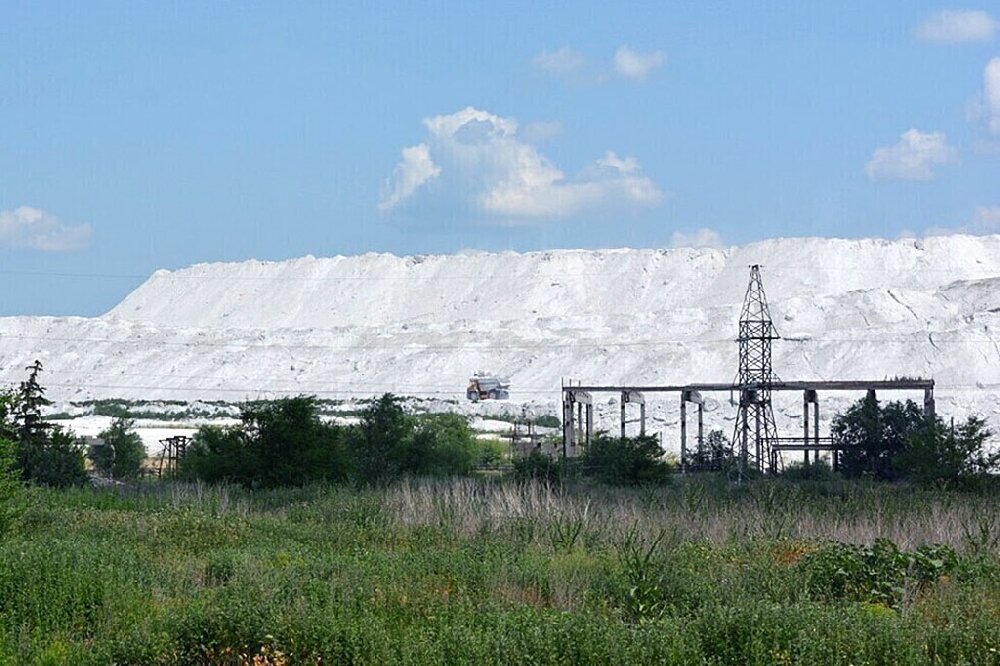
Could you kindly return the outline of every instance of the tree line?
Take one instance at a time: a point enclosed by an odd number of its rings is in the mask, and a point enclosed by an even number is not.
[[[319,482],[385,483],[402,476],[441,476],[470,474],[474,469],[500,461],[506,448],[498,442],[478,439],[465,417],[455,414],[409,414],[398,397],[387,393],[363,409],[356,424],[333,424],[321,418],[316,397],[304,396],[243,403],[239,423],[233,426],[202,425],[179,463],[177,476],[183,479],[237,483],[251,487],[272,487]],[[973,416],[956,425],[936,416],[929,419],[913,401],[880,403],[871,393],[834,418],[832,426],[833,441],[840,445],[840,471],[844,477],[956,487],[973,485],[992,474],[1000,463],[1000,450],[990,451],[987,443],[991,435],[983,419]],[[51,486],[81,485],[87,481],[85,454],[99,473],[118,481],[139,478],[146,452],[128,417],[116,417],[88,453],[72,431],[45,421],[42,410],[51,404],[38,380],[43,366],[36,360],[17,389],[0,394],[0,473],[19,475],[21,481]],[[515,479],[565,480],[572,475],[612,485],[649,485],[667,482],[675,466],[665,458],[654,436],[620,437],[598,432],[578,461],[557,460],[538,452],[512,461]],[[685,464],[691,470],[724,471],[740,468],[738,454],[721,431],[711,431],[703,447],[689,452]],[[788,478],[807,478],[830,473],[824,462],[787,467]],[[5,482],[0,478],[0,496]]]

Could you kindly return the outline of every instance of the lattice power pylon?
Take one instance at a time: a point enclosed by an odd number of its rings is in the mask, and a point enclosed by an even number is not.
[[[752,265],[750,269],[750,278],[739,322],[739,369],[737,383],[739,394],[739,407],[733,440],[736,450],[739,451],[741,466],[745,470],[753,466],[762,471],[778,471],[778,450],[772,449],[772,445],[777,443],[777,433],[771,401],[771,386],[775,378],[772,369],[771,341],[779,338],[772,321],[762,284],[759,265]]]

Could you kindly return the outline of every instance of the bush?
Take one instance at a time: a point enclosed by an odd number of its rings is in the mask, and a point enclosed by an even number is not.
[[[47,486],[58,487],[80,486],[87,482],[84,459],[84,448],[82,443],[73,432],[56,426],[48,436],[36,436],[21,440],[19,446],[18,465],[25,480]]]
[[[953,485],[985,476],[1000,462],[1000,453],[989,454],[984,446],[991,434],[982,419],[971,417],[958,428],[947,427],[939,416],[930,421],[913,401],[887,403],[883,408],[872,393],[853,405],[844,413],[835,417],[832,429],[835,441],[844,447],[841,457],[841,468],[846,477],[865,476],[881,480],[903,479],[939,485]]]
[[[808,481],[825,482],[833,480],[837,477],[830,466],[824,461],[817,461],[805,463],[794,463],[785,468],[781,475],[782,478],[794,482]]]
[[[662,458],[663,454],[656,437],[645,435],[634,437],[612,437],[604,433],[598,433],[587,447],[583,457],[583,473],[611,485],[640,485],[664,483],[668,480],[671,468]]]
[[[306,395],[272,401],[247,403],[241,407],[241,424],[235,428],[201,427],[181,462],[181,475],[212,482],[226,480],[251,486],[274,487],[285,485],[299,485],[315,481],[335,481],[347,479],[351,466],[344,429],[324,422],[318,416],[315,399]]]
[[[527,456],[515,458],[513,465],[513,473],[515,480],[523,482],[533,480],[548,483],[557,483],[561,481],[563,468],[561,463],[535,449]]]
[[[732,444],[721,430],[712,430],[706,435],[703,447],[688,451],[685,463],[688,469],[694,471],[724,471],[738,467],[738,461],[734,453]]]
[[[458,414],[446,413],[423,416],[416,420],[416,425],[412,434],[401,441],[398,454],[400,459],[398,465],[401,472],[421,476],[439,476],[459,474],[469,474],[477,463],[478,447],[473,433],[466,418]]]
[[[105,475],[115,479],[132,480],[138,478],[146,453],[145,448],[139,435],[133,431],[134,421],[124,417],[119,417],[114,420],[109,428],[99,433],[98,437],[103,440],[103,444],[94,446],[89,453],[89,457],[95,468]]]
[[[400,452],[409,449],[412,444],[406,440],[412,436],[414,426],[414,419],[404,411],[397,397],[387,393],[371,404],[362,411],[360,424],[351,437],[351,447],[359,480],[368,483],[381,483],[400,476],[401,468]]]
[[[898,464],[901,471],[907,478],[919,483],[943,486],[962,484],[988,475],[1000,461],[1000,451],[990,453],[985,449],[986,442],[991,435],[983,420],[976,417],[969,417],[967,421],[957,428],[946,426],[939,417],[930,423],[926,423],[910,437],[907,448],[900,454]]]

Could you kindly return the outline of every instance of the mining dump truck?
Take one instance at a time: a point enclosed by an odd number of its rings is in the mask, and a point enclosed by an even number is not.
[[[469,379],[469,385],[467,389],[467,398],[475,403],[480,400],[493,399],[509,399],[509,384],[508,380],[492,376],[483,376],[477,375]]]

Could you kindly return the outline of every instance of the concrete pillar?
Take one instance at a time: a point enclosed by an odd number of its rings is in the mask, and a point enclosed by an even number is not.
[[[819,420],[819,407],[818,396],[814,394],[813,407],[814,444],[818,447],[819,445],[819,435],[820,431]],[[814,463],[819,461],[820,452],[818,448],[814,452]]]
[[[563,458],[567,457],[570,449],[575,449],[575,429],[573,404],[571,394],[564,392],[563,399]]]
[[[646,432],[646,406],[644,400],[640,405],[640,435],[645,436]]]
[[[930,421],[934,420],[936,414],[935,405],[935,401],[933,392],[933,388],[927,388],[924,392],[924,414],[926,419]]]
[[[681,391],[680,408],[680,423],[681,467],[682,473],[686,472],[687,446],[686,445],[686,411],[687,397],[686,392]]]
[[[621,395],[620,412],[620,421],[621,437],[623,440],[626,436],[626,410],[627,394],[623,391]]]
[[[809,451],[808,449],[810,436],[809,421],[809,393],[807,389],[803,395],[803,408],[804,444],[804,460],[805,464],[809,465]]]
[[[704,412],[704,402],[698,402],[698,427],[697,444],[699,453],[704,452],[704,420],[703,416]]]
[[[593,429],[593,405],[589,403],[586,406],[586,438],[585,440],[588,447],[591,442],[591,438]]]

